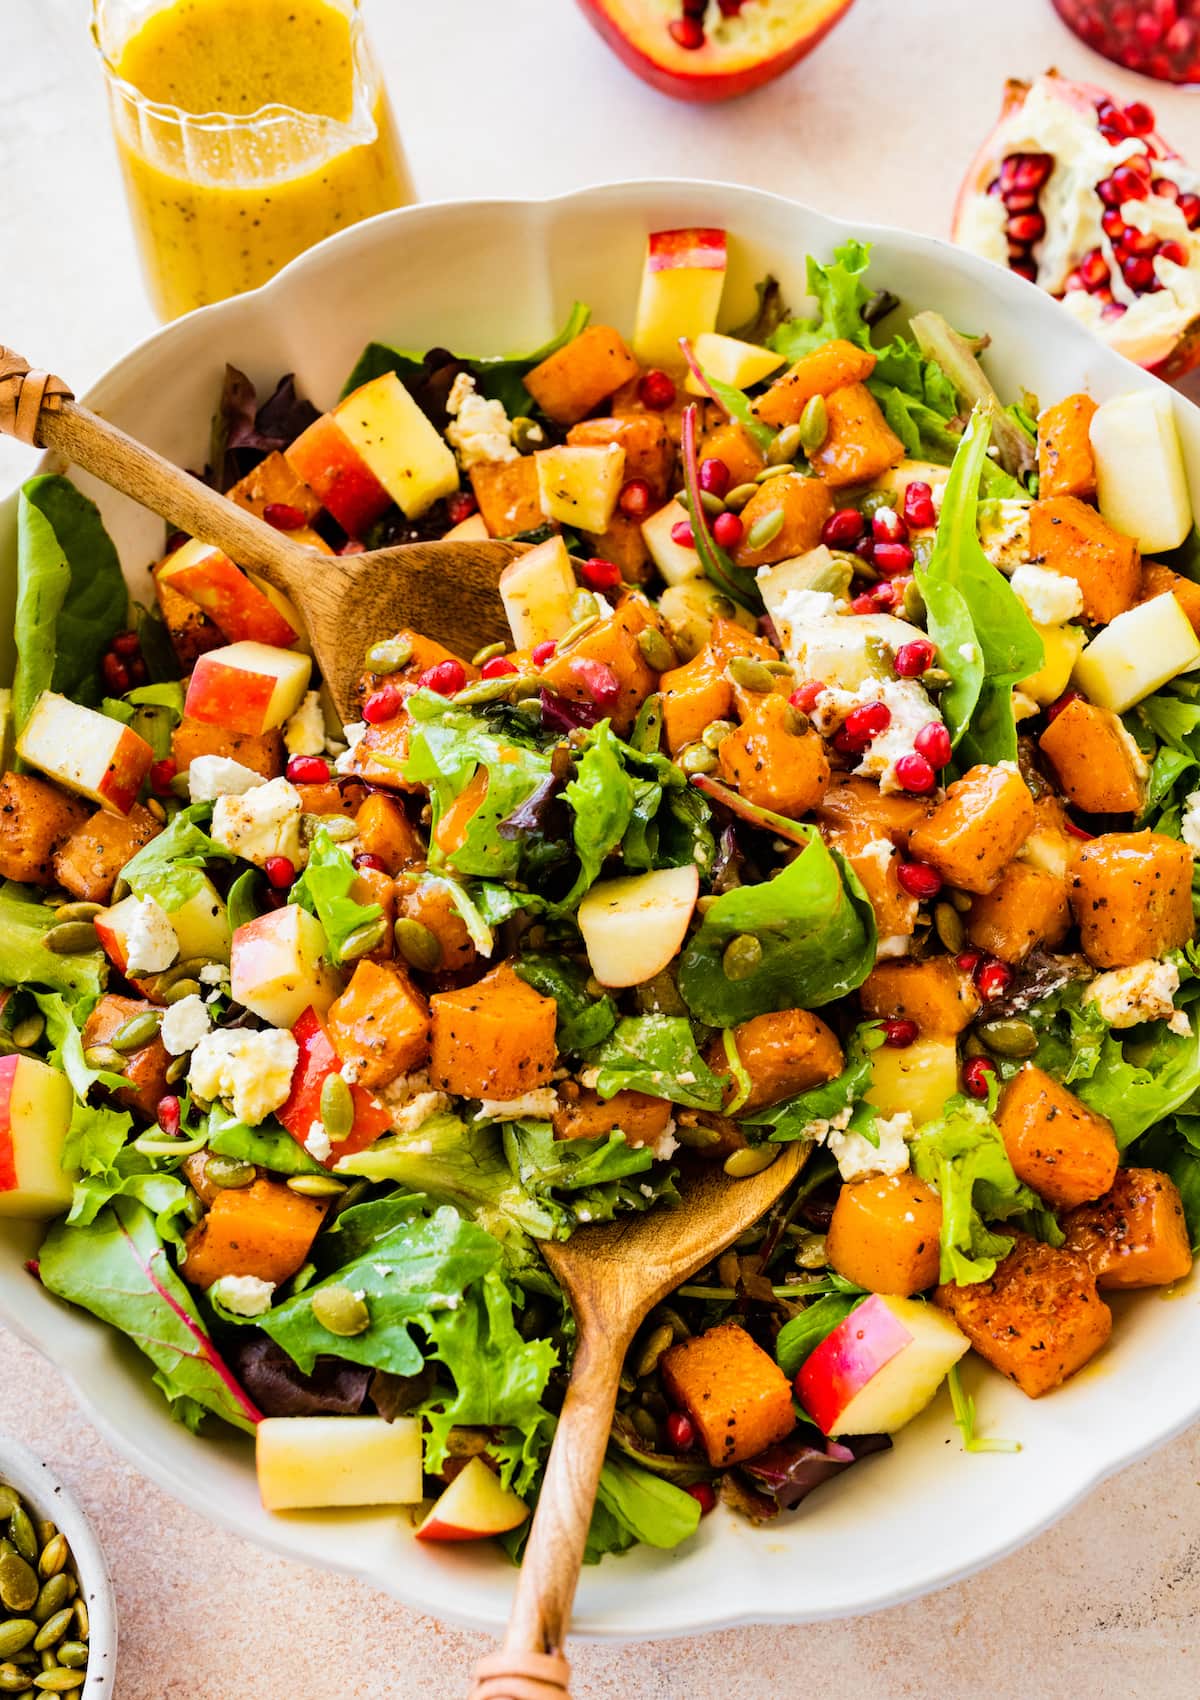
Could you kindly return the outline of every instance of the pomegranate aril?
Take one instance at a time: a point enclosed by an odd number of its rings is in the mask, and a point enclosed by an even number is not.
[[[1152,261],[1146,256],[1132,256],[1122,264],[1122,274],[1129,287],[1136,291],[1144,291],[1156,280]]]
[[[707,1516],[716,1506],[716,1492],[710,1483],[702,1481],[687,1485],[684,1490],[687,1494],[694,1498],[700,1506],[701,1516]]]
[[[671,529],[671,539],[676,545],[686,548],[695,548],[694,532],[691,522],[687,520],[676,522]]]
[[[881,506],[872,516],[871,525],[873,537],[876,543],[905,543],[908,538],[908,528],[904,519],[894,508]]]
[[[936,517],[931,488],[926,482],[913,480],[906,485],[904,495],[904,519],[910,529],[928,529],[935,525]]]
[[[1187,266],[1189,257],[1187,250],[1181,242],[1173,239],[1169,239],[1161,243],[1158,249],[1158,257],[1181,266]]]
[[[891,723],[891,711],[883,701],[874,701],[854,707],[847,716],[843,728],[851,739],[865,743],[887,730]]]
[[[159,1100],[156,1107],[156,1117],[157,1123],[162,1132],[170,1137],[177,1135],[181,1124],[181,1101],[176,1095],[166,1095]]]
[[[1007,233],[1011,240],[1027,245],[1039,241],[1045,233],[1045,222],[1040,212],[1020,213],[1010,217],[1007,224]]]
[[[103,681],[110,695],[120,696],[130,688],[130,680],[129,671],[125,663],[110,649],[103,654],[101,661],[101,670]]]
[[[1188,192],[1179,194],[1177,204],[1184,217],[1189,229],[1195,229],[1200,222],[1200,195]]]
[[[149,781],[151,790],[157,797],[171,794],[173,780],[177,772],[177,763],[168,757],[154,762],[149,771]]]
[[[982,954],[977,951],[969,950],[956,954],[955,959],[955,965],[961,972],[973,974],[982,959]]]
[[[359,852],[352,859],[352,866],[357,870],[369,870],[387,873],[386,865],[380,857],[372,853],[366,852]]]
[[[643,479],[637,478],[629,481],[623,486],[618,499],[618,507],[627,518],[640,519],[648,514],[653,498],[649,483]]]
[[[828,688],[823,680],[809,680],[801,684],[791,695],[789,699],[791,706],[804,713],[810,714],[816,706],[818,697]]]
[[[417,680],[418,687],[430,690],[442,696],[452,696],[464,688],[466,683],[466,671],[461,661],[454,659],[447,659],[432,666],[421,673]]]
[[[708,0],[681,0],[681,12],[686,16],[703,19],[707,6]]]
[[[128,664],[131,684],[135,686],[145,685],[149,680],[148,668],[144,659],[139,655],[130,660]]]
[[[701,462],[698,474],[700,489],[722,499],[730,488],[731,476],[727,463],[718,457],[709,457]]]
[[[583,562],[579,568],[580,576],[588,587],[594,590],[606,590],[613,589],[621,583],[621,573],[618,564],[604,558],[594,557]]]
[[[877,611],[876,605],[870,593],[860,593],[853,598],[850,605],[852,612],[856,614],[871,614]]]
[[[1124,221],[1119,207],[1108,207],[1101,216],[1101,225],[1105,235],[1109,237],[1110,241],[1116,242],[1122,239],[1125,229]],[[1090,250],[1089,253],[1098,252],[1098,250]],[[1082,261],[1079,269],[1083,269]]]
[[[902,757],[896,762],[893,770],[897,783],[907,792],[918,795],[924,795],[934,790],[937,783],[935,770],[926,757],[915,752]]]
[[[471,492],[460,492],[447,499],[447,515],[452,525],[461,524],[474,515],[478,508],[478,502]]]
[[[727,550],[735,548],[741,543],[744,535],[744,525],[739,515],[728,511],[715,516],[711,523],[712,536],[718,545]]]
[[[932,641],[925,639],[918,639],[901,645],[896,651],[893,665],[896,676],[902,678],[918,678],[932,666],[936,658],[936,648]]]
[[[400,691],[395,685],[389,682],[368,696],[362,705],[362,716],[365,721],[373,725],[382,723],[395,717],[400,711],[403,701]]]
[[[1177,200],[1180,194],[1179,186],[1170,179],[1159,177],[1152,179],[1151,187],[1153,194],[1162,198]]]
[[[1027,153],[1010,156],[1004,164],[1010,167],[1010,186],[1017,191],[1036,191],[1042,187],[1052,172],[1054,163],[1053,156],[1043,153]]]
[[[284,890],[290,888],[296,877],[295,865],[289,857],[279,855],[268,857],[264,864],[264,872],[269,883],[275,890]]]
[[[916,1041],[919,1031],[917,1023],[910,1018],[889,1018],[882,1022],[885,1045],[891,1048],[903,1049],[908,1047]]]
[[[290,504],[277,502],[266,503],[263,509],[263,517],[267,524],[280,531],[288,532],[302,529],[307,523],[306,516],[303,511]]]
[[[1151,231],[1142,231],[1133,226],[1125,226],[1116,246],[1116,252],[1122,261],[1131,256],[1152,256],[1158,248],[1158,237]]]
[[[896,607],[903,597],[895,582],[883,582],[875,586],[869,593],[872,601],[877,608],[886,610]]]
[[[1010,214],[1020,214],[1036,212],[1038,205],[1038,197],[1036,192],[1029,192],[1012,189],[1003,192],[1002,198],[1007,209]]]
[[[904,542],[878,542],[874,544],[873,561],[878,570],[886,576],[891,577],[910,572],[914,559],[913,550]]]
[[[141,647],[138,635],[135,631],[124,631],[119,633],[112,639],[111,648],[122,658],[128,659],[140,654]]]
[[[991,1059],[984,1057],[975,1057],[968,1061],[963,1070],[963,1082],[966,1093],[977,1100],[986,1100],[989,1094],[991,1079],[997,1075],[996,1065]]]
[[[873,538],[865,537],[854,546],[853,553],[866,562],[873,563],[875,554],[875,544]]]
[[[986,1001],[992,1001],[1004,995],[1012,983],[1014,973],[1006,964],[996,961],[991,961],[980,966],[975,975],[975,982],[981,997]]]
[[[531,654],[531,660],[535,666],[542,667],[555,656],[557,645],[555,640],[545,640],[533,647]]]
[[[506,656],[495,656],[482,665],[480,672],[481,679],[489,679],[511,675],[515,675],[518,671],[517,665]]]
[[[664,411],[671,407],[675,400],[677,392],[675,383],[668,373],[658,369],[652,369],[643,375],[638,384],[638,397],[644,407],[653,411]]]
[[[664,1427],[667,1442],[673,1452],[682,1453],[692,1450],[696,1443],[696,1429],[691,1419],[686,1413],[675,1411],[667,1416]]]
[[[939,874],[930,865],[919,862],[902,862],[897,869],[897,879],[903,890],[911,896],[924,900],[932,899],[941,891],[943,882]]]
[[[940,769],[949,763],[952,753],[952,745],[949,732],[943,723],[938,720],[929,723],[918,732],[914,740],[914,748],[917,754],[922,757],[935,769]]]
[[[287,779],[294,784],[327,784],[331,776],[330,764],[322,757],[307,755],[296,755],[287,762],[286,773]]]
[[[671,37],[680,48],[689,51],[697,50],[704,45],[705,35],[702,25],[696,18],[686,17],[669,20],[668,29]]]
[[[730,18],[739,16],[745,0],[718,0],[719,9],[723,17]]]
[[[1133,133],[1140,136],[1149,134],[1155,129],[1155,117],[1151,108],[1145,102],[1131,102],[1124,107],[1124,116]]]
[[[570,663],[570,671],[598,706],[605,707],[615,702],[620,695],[620,684],[617,676],[607,664],[583,657],[576,657]]]
[[[1079,262],[1078,271],[1085,289],[1093,289],[1107,283],[1110,276],[1109,267],[1101,251],[1097,248],[1088,251]]]
[[[844,550],[852,549],[865,535],[865,523],[863,516],[857,509],[848,507],[836,511],[824,524],[821,533],[821,540],[827,547]]]

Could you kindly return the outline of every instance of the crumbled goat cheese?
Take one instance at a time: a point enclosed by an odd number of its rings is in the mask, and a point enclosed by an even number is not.
[[[210,831],[214,840],[230,851],[260,866],[275,856],[287,857],[298,870],[307,856],[301,837],[302,804],[299,792],[286,778],[277,778],[241,796],[221,796],[216,802]]]
[[[461,468],[468,469],[476,464],[509,462],[517,459],[519,452],[512,442],[512,425],[502,401],[483,397],[478,394],[473,375],[462,371],[455,379],[446,402],[446,411],[452,416],[445,435],[456,452]]]
[[[649,1149],[656,1160],[666,1160],[672,1156],[678,1148],[679,1143],[675,1136],[676,1124],[675,1118],[672,1116],[653,1140],[634,1142]]]
[[[199,994],[191,994],[165,1009],[159,1035],[168,1054],[178,1056],[194,1049],[210,1030],[211,1024],[208,1012]]]
[[[218,986],[230,980],[230,970],[228,966],[222,963],[210,963],[202,966],[199,971],[198,977],[201,983]]]
[[[909,1151],[906,1141],[913,1133],[912,1116],[905,1111],[890,1118],[878,1119],[874,1125],[880,1142],[875,1147],[863,1135],[832,1130],[827,1134],[825,1144],[837,1162],[842,1181],[851,1182],[873,1175],[896,1175],[909,1168]]]
[[[369,729],[365,721],[348,723],[344,728],[346,748],[337,755],[334,763],[335,771],[340,776],[352,774],[354,770],[356,748]]]
[[[228,1101],[238,1119],[253,1127],[287,1101],[298,1056],[298,1046],[290,1033],[276,1029],[260,1030],[216,1030],[204,1036],[194,1050],[187,1078],[195,1094],[209,1102],[219,1098]]]
[[[1172,1018],[1176,1014],[1173,1001],[1180,984],[1179,971],[1169,962],[1148,959],[1131,966],[1104,973],[1096,977],[1084,991],[1082,1002],[1095,1005],[1103,1020],[1115,1029],[1128,1028],[1140,1022]]]
[[[126,959],[123,972],[128,976],[159,973],[169,967],[178,957],[178,941],[167,914],[152,897],[136,899],[124,940]]]
[[[1018,689],[1014,688],[1012,694],[1012,709],[1015,723],[1020,723],[1025,720],[1032,718],[1041,712],[1041,708],[1037,701]]]
[[[399,1076],[376,1094],[389,1111],[393,1129],[398,1133],[405,1134],[415,1132],[431,1117],[449,1109],[450,1101],[447,1095],[432,1088],[427,1071],[420,1071]]]
[[[250,1318],[262,1316],[270,1309],[276,1284],[251,1275],[226,1275],[218,1278],[209,1289],[209,1297],[225,1310],[235,1315]]]
[[[332,1155],[332,1141],[323,1123],[315,1119],[310,1125],[304,1144],[304,1149],[318,1162],[324,1162]]]
[[[876,951],[876,961],[907,956],[912,942],[912,934],[892,934],[880,936],[877,940]]]
[[[832,737],[855,706],[882,701],[892,715],[888,727],[868,744],[855,771],[858,775],[878,779],[881,791],[886,793],[902,789],[895,777],[895,765],[901,758],[914,752],[915,738],[924,727],[941,719],[938,711],[928,694],[917,680],[895,679],[869,679],[853,691],[830,688],[820,694],[813,712],[812,720],[824,737]]]
[[[1180,828],[1182,840],[1196,853],[1200,854],[1200,790],[1188,795],[1185,800],[1185,811],[1182,818]]]
[[[305,695],[299,708],[286,722],[284,728],[284,743],[289,756],[320,756],[325,750],[325,723],[318,690],[310,690]]]
[[[1035,624],[1042,626],[1056,626],[1072,620],[1083,611],[1083,597],[1081,587],[1075,579],[1065,574],[1034,564],[1023,563],[1014,570],[1011,579],[1011,587]]]
[[[558,1108],[557,1094],[551,1086],[533,1090],[514,1099],[505,1101],[485,1099],[481,1101],[478,1119],[483,1120],[506,1121],[525,1119],[550,1120]]]
[[[193,758],[188,768],[188,783],[192,802],[215,801],[223,796],[244,794],[267,783],[264,776],[233,759],[217,755],[202,755]]]

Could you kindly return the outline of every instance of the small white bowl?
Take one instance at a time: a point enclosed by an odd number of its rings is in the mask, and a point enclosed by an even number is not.
[[[114,1690],[117,1647],[117,1622],[115,1602],[106,1560],[99,1542],[80,1504],[51,1468],[24,1444],[0,1435],[0,1481],[18,1491],[34,1519],[53,1521],[66,1537],[70,1547],[72,1564],[88,1611],[90,1656],[82,1689],[71,1691],[73,1700],[108,1700]]]

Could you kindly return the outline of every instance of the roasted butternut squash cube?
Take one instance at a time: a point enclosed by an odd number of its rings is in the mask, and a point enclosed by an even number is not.
[[[699,739],[712,721],[729,718],[733,708],[733,687],[723,660],[706,647],[684,665],[663,673],[658,683],[662,698],[664,726],[669,750],[672,755]]]
[[[430,999],[432,1030],[431,1080],[439,1089],[470,1098],[509,1101],[548,1084],[556,1062],[556,1001],[535,991],[505,962],[470,987],[436,994]]]
[[[713,1467],[729,1466],[750,1457],[791,1433],[796,1423],[790,1382],[772,1358],[738,1324],[724,1323],[671,1347],[662,1357],[659,1365],[667,1397],[690,1416]]]
[[[397,904],[401,916],[418,922],[435,936],[440,950],[440,958],[433,972],[457,974],[470,969],[476,961],[477,953],[465,923],[445,887],[422,882],[414,875],[402,874],[397,881]]]
[[[743,541],[732,551],[732,559],[738,568],[749,569],[807,553],[819,543],[823,527],[834,508],[826,484],[820,480],[795,474],[770,479],[761,485],[742,511]],[[750,538],[755,529],[771,523],[776,516],[780,516],[779,530],[758,548],[751,547]]]
[[[1096,510],[1070,494],[1036,500],[1030,511],[1030,546],[1032,557],[1045,567],[1075,579],[1083,593],[1083,614],[1090,624],[1106,624],[1133,606],[1141,594],[1141,563],[1136,541],[1115,531]]]
[[[899,849],[907,849],[913,831],[929,818],[933,806],[925,799],[899,792],[883,793],[875,781],[857,777],[842,778],[824,794],[815,811],[820,820],[847,826],[865,825],[874,837],[891,839]]]
[[[970,943],[1010,964],[1021,962],[1036,945],[1055,947],[1065,936],[1072,922],[1065,878],[1014,859],[990,893],[974,896],[967,919],[966,930]]]
[[[836,1036],[826,1023],[810,1011],[796,1008],[764,1014],[734,1027],[733,1036],[739,1059],[751,1081],[751,1092],[738,1113],[746,1113],[783,1100],[836,1077],[844,1067],[844,1056]],[[722,1036],[716,1035],[706,1046],[703,1057],[715,1074],[729,1076],[725,1097],[727,1103],[736,1096],[737,1086],[731,1074]]]
[[[729,469],[731,486],[753,481],[766,464],[762,452],[743,424],[734,419],[719,424],[702,438],[698,450],[700,460],[715,458],[722,460]]]
[[[810,458],[819,477],[832,489],[869,482],[879,477],[904,458],[904,446],[887,423],[875,399],[864,384],[855,382],[834,391],[826,397],[829,430],[824,443]]]
[[[624,384],[637,376],[638,364],[618,331],[609,326],[592,325],[531,370],[525,377],[525,386],[546,415],[558,424],[571,425],[583,419]]]
[[[376,963],[390,964],[394,956],[394,926],[398,910],[398,894],[395,880],[387,872],[367,867],[357,869],[348,893],[352,901],[363,906],[377,905],[381,909],[385,930],[382,942],[362,959]]]
[[[224,645],[226,640],[216,623],[194,602],[179,591],[154,569],[152,573],[160,613],[179,664],[184,671],[190,671],[202,654]]]
[[[473,491],[489,535],[494,538],[508,538],[539,528],[543,523],[536,463],[531,453],[506,462],[479,462],[470,468],[469,476]]]
[[[91,805],[60,790],[55,785],[31,775],[5,772],[0,780],[0,877],[46,887],[56,884],[55,853],[88,819]]]
[[[657,499],[664,500],[671,486],[671,475],[675,460],[674,448],[662,418],[652,412],[586,419],[571,427],[567,434],[567,444],[582,446],[604,446],[611,443],[621,446],[625,451],[624,480],[643,479]]]
[[[1117,1171],[1119,1155],[1111,1124],[1037,1066],[1028,1062],[1002,1089],[995,1119],[1016,1176],[1054,1207],[1069,1208],[1099,1197],[1108,1190]]]
[[[858,992],[864,1012],[875,1019],[897,1018],[915,1021],[922,1035],[942,1037],[959,1034],[974,1019],[980,1008],[980,997],[970,974],[963,971],[951,956],[877,962]]]
[[[975,766],[948,787],[945,797],[910,835],[910,851],[915,858],[930,863],[946,882],[971,892],[986,893],[994,888],[1006,867],[1035,826],[1034,802],[1015,763],[1003,763]]]
[[[296,786],[303,813],[319,816],[337,816],[348,819],[355,819],[366,794],[364,785],[352,779],[326,782],[301,784]]]
[[[332,1004],[326,1017],[330,1037],[339,1056],[352,1070],[356,1081],[370,1090],[384,1087],[398,1076],[423,1068],[428,1060],[430,1044],[430,1016],[427,1002],[399,966],[360,960],[345,990]]]
[[[404,869],[422,864],[426,859],[425,848],[417,831],[409,819],[400,801],[374,790],[360,804],[355,815],[360,847],[364,853],[375,855],[382,861],[387,872],[394,876]]]
[[[815,731],[795,732],[793,711],[784,696],[768,694],[734,733],[729,734],[719,747],[720,773],[747,801],[793,819],[800,820],[822,797],[830,781],[830,766],[823,741]]]
[[[543,670],[542,679],[548,689],[571,702],[594,702],[592,663],[600,663],[614,674],[619,691],[615,701],[603,705],[619,735],[630,731],[643,701],[658,687],[659,675],[644,657],[637,643],[641,632],[652,627],[662,630],[659,617],[644,598],[633,593],[626,595],[611,617],[598,623],[567,648],[561,647]]]
[[[1148,1168],[1119,1168],[1110,1190],[1099,1199],[1075,1208],[1063,1221],[1067,1248],[1084,1257],[1100,1288],[1138,1288],[1171,1284],[1184,1278],[1191,1270],[1193,1258],[1182,1202],[1174,1181],[1167,1174]]]
[[[1139,811],[1142,805],[1146,768],[1132,739],[1114,713],[1077,697],[1060,710],[1039,738],[1039,747],[1049,762],[1062,791],[1076,805],[1088,813],[1118,813]]]
[[[763,422],[776,427],[798,422],[809,400],[818,394],[827,398],[836,391],[848,386],[859,385],[872,374],[877,360],[874,353],[842,339],[832,339],[803,357],[772,383],[754,405],[754,411]]]
[[[623,583],[631,585],[644,584],[652,575],[650,552],[640,522],[625,515],[618,509],[611,517],[607,530],[590,535],[590,551],[596,557],[613,562],[619,567]]]
[[[282,452],[273,451],[226,492],[227,500],[263,519],[267,505],[282,504],[301,512],[309,523],[288,533],[289,540],[328,555],[332,553],[330,546],[311,525],[322,505],[316,494],[295,472]]]
[[[53,854],[54,878],[74,897],[82,901],[108,903],[121,870],[134,854],[162,830],[162,824],[142,805],[135,803],[126,817],[101,809],[75,829]],[[2,804],[0,802],[0,845],[3,833]],[[4,790],[0,781],[0,796]]]
[[[325,1202],[299,1195],[281,1182],[261,1176],[246,1188],[221,1188],[201,1222],[185,1236],[186,1255],[181,1272],[190,1284],[206,1289],[223,1275],[252,1276],[277,1285],[293,1276],[305,1261],[325,1213]]]
[[[150,1121],[154,1119],[159,1101],[168,1091],[166,1072],[171,1060],[157,1034],[152,1041],[125,1055],[121,1071],[130,1083],[113,1094],[116,1101],[126,1108],[135,1111]],[[91,1011],[84,1026],[82,1040],[85,1049],[110,1044],[114,1034],[130,1019],[155,1009],[149,1001],[106,993]]]
[[[235,760],[268,779],[282,775],[285,765],[285,751],[282,733],[278,730],[257,734],[235,732],[216,725],[189,719],[186,715],[172,734],[172,755],[178,770],[184,773],[195,757],[203,755],[219,755]]]
[[[871,1292],[908,1297],[925,1290],[937,1281],[940,1263],[941,1200],[935,1189],[914,1175],[904,1174],[871,1177],[841,1186],[827,1233],[826,1246],[830,1264],[840,1275]]]
[[[391,790],[419,792],[421,787],[405,783],[403,775],[408,758],[412,727],[410,718],[405,711],[390,720],[371,725],[355,747],[351,759],[353,773],[370,786],[384,786]]]
[[[1087,395],[1076,392],[1041,413],[1038,422],[1038,453],[1039,495],[1044,498],[1070,496],[1086,500],[1095,499],[1097,489],[1096,467],[1089,432],[1092,418],[1098,405]]]
[[[673,1114],[671,1102],[634,1090],[621,1090],[606,1102],[593,1090],[581,1087],[572,1081],[563,1081],[558,1088],[559,1107],[553,1115],[552,1122],[556,1139],[607,1139],[614,1130],[623,1133],[628,1145],[636,1147],[656,1144],[666,1130]]]
[[[1143,561],[1140,602],[1152,601],[1157,596],[1169,593],[1174,595],[1194,630],[1200,635],[1200,584],[1177,573],[1162,563],[1154,561]]]
[[[882,836],[866,821],[823,823],[820,829],[825,842],[844,856],[856,873],[865,890],[873,908],[881,941],[903,937],[913,932],[919,909],[918,901],[902,888],[898,874],[901,859],[888,838]]]
[[[1127,967],[1181,947],[1194,937],[1192,898],[1193,856],[1188,846],[1164,835],[1146,831],[1135,833],[1107,833],[1083,845],[1074,861],[1071,877],[1070,902],[1079,929],[1083,951],[1090,961],[1100,968]]]
[[[781,658],[778,649],[765,638],[734,619],[719,615],[713,618],[710,643],[713,654],[726,663],[739,655],[766,661],[777,661]]]
[[[934,1302],[952,1316],[978,1353],[1033,1399],[1050,1392],[1082,1367],[1106,1342],[1112,1330],[1112,1313],[1100,1297],[1085,1259],[1066,1249],[1056,1249],[1020,1233],[1015,1246],[988,1281],[970,1285],[944,1284],[935,1291]]]

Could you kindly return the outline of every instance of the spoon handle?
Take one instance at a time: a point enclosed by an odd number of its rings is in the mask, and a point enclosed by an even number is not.
[[[568,1700],[569,1667],[563,1649],[614,1411],[622,1362],[631,1331],[610,1331],[582,1320],[572,1375],[557,1426],[523,1560],[502,1651],[487,1656],[477,1665],[469,1700]]]
[[[280,589],[293,592],[304,569],[304,554],[272,528],[118,428],[75,402],[63,380],[30,369],[23,357],[0,345],[0,431],[35,446],[50,448],[183,531],[223,550],[242,566],[263,572]]]

